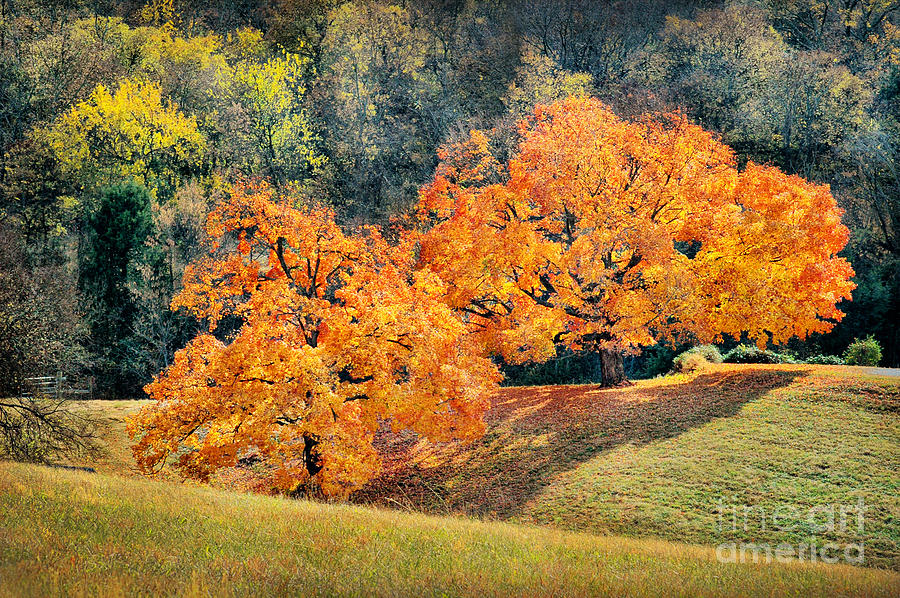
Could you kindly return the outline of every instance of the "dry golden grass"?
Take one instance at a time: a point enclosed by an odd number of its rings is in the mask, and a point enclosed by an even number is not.
[[[12,596],[111,596],[134,595],[225,596],[301,595],[306,596],[659,596],[893,596],[900,584],[897,573],[848,567],[804,564],[736,565],[717,563],[713,549],[654,541],[595,536],[543,528],[275,498],[143,480],[25,465],[0,464],[0,594]]]
[[[809,563],[738,565],[717,562],[713,545],[725,540],[802,542],[804,533],[766,535],[755,529],[748,538],[723,535],[716,525],[716,498],[767,508],[853,502],[862,497],[870,507],[864,534],[838,533],[820,541],[866,542],[866,564],[898,569],[898,470],[900,463],[900,379],[869,375],[869,370],[836,366],[719,366],[695,374],[640,382],[624,390],[577,386],[502,389],[496,396],[484,439],[470,444],[429,445],[409,435],[379,440],[388,457],[384,474],[355,499],[387,509],[277,499],[181,484],[170,471],[166,483],[135,479],[123,419],[142,405],[140,401],[86,402],[77,406],[105,418],[107,453],[98,460],[71,464],[93,466],[99,474],[0,463],[0,593],[25,596],[166,594],[185,595],[682,595],[686,596],[773,595],[897,595],[900,576],[889,571]],[[248,472],[230,471],[216,481],[220,486],[246,479]],[[433,514],[474,515],[479,521]]]

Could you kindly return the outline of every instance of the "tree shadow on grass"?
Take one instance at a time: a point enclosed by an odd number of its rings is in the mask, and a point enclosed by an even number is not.
[[[703,374],[688,382],[656,380],[625,388],[607,389],[589,385],[512,388],[499,390],[486,417],[487,431],[482,438],[471,443],[431,444],[420,440],[412,433],[380,435],[376,442],[384,457],[383,473],[352,497],[357,502],[439,513],[460,513],[505,519],[517,517],[527,503],[559,475],[621,445],[640,446],[673,437],[715,419],[734,415],[743,405],[779,388],[788,386],[805,371],[781,371],[749,367],[745,370]]]

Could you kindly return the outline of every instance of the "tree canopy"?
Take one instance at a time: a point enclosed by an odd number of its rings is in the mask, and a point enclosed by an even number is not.
[[[521,124],[522,143],[507,164],[501,164],[492,154],[488,137],[475,131],[468,142],[449,148],[433,182],[423,189],[418,216],[427,229],[422,238],[421,268],[438,275],[451,289],[447,303],[465,313],[487,345],[512,363],[545,359],[555,354],[556,346],[629,353],[664,338],[683,337],[702,343],[746,335],[764,345],[829,330],[842,315],[835,304],[850,297],[852,269],[846,259],[835,256],[846,245],[850,232],[840,222],[841,211],[827,188],[752,162],[738,170],[732,150],[678,113],[648,116],[632,121],[622,120],[596,99],[573,98],[537,108],[533,117]]]
[[[445,289],[435,275],[414,271],[411,242],[388,244],[378,230],[368,226],[348,235],[336,224],[332,210],[275,193],[267,184],[241,184],[209,216],[207,230],[214,243],[214,251],[186,268],[184,288],[172,304],[208,321],[210,329],[176,354],[174,364],[146,388],[155,402],[130,423],[138,464],[146,473],[161,465],[170,454],[178,453],[177,465],[187,476],[205,479],[221,467],[235,465],[238,459],[253,454],[268,466],[268,488],[291,492],[313,480],[327,494],[346,495],[378,471],[380,460],[372,445],[373,436],[383,420],[395,431],[410,429],[433,441],[473,437],[481,432],[487,395],[500,378],[496,367],[472,342],[461,319],[440,299]],[[226,318],[237,323],[218,335],[212,334]]]
[[[346,231],[336,224],[332,210],[274,191],[267,184],[241,184],[211,212],[207,224],[213,252],[186,267],[184,288],[172,303],[210,324],[146,390],[156,401],[130,423],[139,466],[149,473],[177,452],[177,466],[187,475],[202,479],[251,455],[266,463],[270,487],[290,491],[311,485],[338,496],[358,488],[379,470],[379,458],[371,443],[380,424],[397,431],[409,429],[433,441],[472,437],[482,430],[481,417],[500,375],[491,354],[513,362],[547,360],[559,346],[600,351],[614,358],[664,337],[687,335],[702,341],[746,334],[764,344],[827,329],[843,314],[834,305],[850,295],[852,268],[836,255],[849,236],[828,188],[753,163],[737,170],[733,153],[709,133],[673,113],[624,122],[596,99],[573,98],[537,108],[533,118],[522,123],[522,142],[507,166],[492,157],[486,136],[475,131],[467,143],[448,150],[432,184],[423,188],[418,223],[424,230],[393,229],[390,241],[373,225]],[[622,381],[614,362],[606,383]]]

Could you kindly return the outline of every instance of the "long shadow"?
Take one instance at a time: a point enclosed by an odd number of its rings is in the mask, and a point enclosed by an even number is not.
[[[619,389],[604,389],[593,386],[564,386],[503,389],[495,396],[493,406],[486,416],[487,430],[482,438],[470,444],[454,443],[435,445],[419,441],[415,434],[381,435],[376,441],[386,458],[382,474],[354,496],[353,501],[439,513],[456,513],[503,518],[516,517],[524,506],[559,475],[625,443],[638,446],[675,436],[717,418],[733,416],[743,405],[790,383],[807,372],[757,369],[733,372],[704,374],[687,383],[654,383]]]

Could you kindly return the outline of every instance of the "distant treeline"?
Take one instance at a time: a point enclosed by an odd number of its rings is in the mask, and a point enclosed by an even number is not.
[[[900,365],[900,71],[900,0],[750,0],[733,2],[548,0],[481,2],[470,0],[395,2],[319,0],[150,1],[0,0],[0,393],[13,391],[21,377],[49,372],[92,373],[107,395],[134,395],[203,324],[167,308],[186,265],[204,252],[206,214],[236,179],[255,177],[331,204],[345,223],[383,222],[408,210],[435,169],[441,145],[465,138],[473,128],[509,131],[537,105],[572,95],[596,95],[625,118],[656,110],[681,110],[733,147],[741,159],[773,164],[811,180],[830,183],[854,235],[845,252],[857,273],[854,301],[844,306],[847,316],[832,333],[790,345],[795,354],[841,353],[853,339],[874,335],[884,347],[884,365]],[[568,354],[545,375],[586,377],[590,363]],[[661,364],[672,351],[663,347],[634,362],[634,374]],[[514,151],[518,140],[498,135],[498,156]]]

